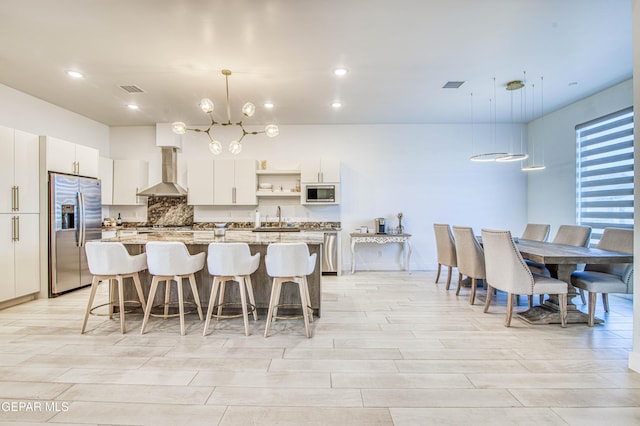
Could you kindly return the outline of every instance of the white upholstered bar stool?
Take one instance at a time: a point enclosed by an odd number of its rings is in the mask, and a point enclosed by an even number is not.
[[[316,253],[309,255],[309,250],[307,244],[303,243],[272,243],[268,246],[265,261],[267,274],[273,278],[272,288],[265,331],[264,337],[268,337],[271,321],[277,317],[277,313],[282,284],[286,282],[293,282],[298,284],[302,309],[302,313],[307,337],[311,338],[311,333],[309,322],[313,320],[313,312],[311,306],[307,278],[314,271],[316,262]]]
[[[85,248],[89,270],[93,276],[89,299],[83,322],[81,333],[85,332],[89,315],[92,309],[98,285],[101,281],[117,282],[118,290],[118,296],[121,326],[121,332],[125,334],[125,311],[123,287],[125,278],[132,278],[143,310],[145,309],[145,303],[138,272],[147,268],[147,258],[145,253],[133,256],[129,254],[123,243],[90,241],[86,243]],[[113,304],[109,302],[109,315],[112,319],[113,309]]]
[[[194,255],[190,255],[185,244],[181,242],[147,242],[146,249],[149,273],[153,275],[151,286],[141,330],[141,334],[144,333],[150,314],[159,282],[166,281],[164,311],[165,318],[167,317],[170,297],[170,285],[172,281],[176,282],[178,297],[178,303],[181,331],[181,335],[185,335],[184,312],[184,304],[182,284],[182,278],[188,278],[200,320],[203,319],[202,311],[195,280],[195,272],[204,268],[205,256],[204,252]]]
[[[250,335],[247,305],[247,294],[252,307],[254,320],[258,320],[252,284],[250,275],[257,270],[260,260],[260,252],[252,256],[248,243],[211,243],[208,247],[207,263],[209,272],[213,277],[212,287],[203,334],[204,337],[207,332],[213,312],[216,295],[219,291],[216,319],[222,318],[222,310],[224,303],[225,283],[229,281],[237,282],[240,295],[243,319],[244,319],[245,335]]]

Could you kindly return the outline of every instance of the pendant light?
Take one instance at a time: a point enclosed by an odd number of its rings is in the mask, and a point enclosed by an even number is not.
[[[493,112],[492,109],[492,100],[489,98],[489,109],[490,121],[492,118],[493,133],[492,148],[495,148],[496,143],[497,139],[497,128],[496,123],[497,119],[496,112],[496,79],[494,76],[493,80]],[[508,154],[505,152],[489,152],[472,155],[470,158],[471,161],[478,162],[490,162],[497,161],[495,160]]]
[[[513,133],[511,136],[510,152],[503,156],[496,158],[496,162],[509,162],[522,161],[528,158],[528,154],[523,151],[523,136],[521,133],[520,152],[515,152],[513,149]],[[526,83],[526,72],[525,70],[523,80],[515,80],[507,83],[506,88],[510,93],[510,119],[513,127],[515,125],[513,115],[513,97],[514,91],[518,91],[524,88]],[[526,89],[520,93],[521,113],[521,117],[522,119],[523,111],[522,107],[523,103],[523,93],[526,93]]]
[[[522,171],[536,171],[545,169],[544,160],[544,142],[542,142],[542,163],[538,164],[536,162],[536,145],[535,138],[532,137],[532,141],[531,146],[532,152],[531,163],[521,168]],[[544,122],[545,124],[543,97],[544,97],[543,81],[543,77],[540,77],[541,93],[541,135],[545,135],[545,129]],[[535,115],[535,84],[532,87],[532,115]]]

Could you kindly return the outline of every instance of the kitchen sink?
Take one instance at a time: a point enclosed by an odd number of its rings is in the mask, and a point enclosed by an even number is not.
[[[251,231],[256,232],[300,232],[300,228],[294,227],[262,227],[260,228],[255,228]]]

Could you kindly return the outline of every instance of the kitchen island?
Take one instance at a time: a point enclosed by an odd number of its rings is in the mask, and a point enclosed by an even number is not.
[[[112,238],[106,238],[101,241],[111,241],[123,243],[131,255],[144,252],[146,242],[154,241],[176,241],[185,243],[190,253],[194,254],[207,251],[209,243],[216,242],[242,242],[248,244],[252,254],[259,253],[261,257],[258,269],[251,276],[257,309],[260,316],[264,318],[268,309],[271,290],[271,279],[267,274],[264,258],[269,244],[274,243],[304,242],[308,245],[310,253],[316,253],[316,267],[308,279],[311,303],[315,315],[319,317],[321,313],[321,270],[322,248],[324,236],[323,231],[281,232],[255,232],[243,230],[227,230],[225,237],[215,237],[213,231],[203,231],[180,230],[176,231],[161,231],[139,232],[133,235],[122,235]],[[208,303],[212,284],[212,277],[208,272],[206,262],[204,269],[195,274],[199,296],[203,305]],[[286,304],[299,304],[299,298],[298,291],[293,284],[288,283],[283,287],[281,303]],[[240,296],[236,285],[226,285],[225,302],[240,301]],[[151,282],[151,277],[147,270],[140,273],[145,299],[148,295]],[[125,286],[125,300],[137,300],[133,286]],[[164,303],[164,292],[160,288],[152,305],[160,305]],[[184,291],[185,301],[194,301],[190,291]],[[171,296],[171,302],[177,302],[177,295],[174,289]],[[206,313],[206,305],[202,310]]]

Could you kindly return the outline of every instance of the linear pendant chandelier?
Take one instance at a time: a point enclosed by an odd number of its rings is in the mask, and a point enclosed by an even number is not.
[[[204,130],[197,128],[188,128],[184,122],[176,122],[172,123],[172,129],[174,133],[182,135],[189,131],[206,133],[210,140],[209,149],[214,155],[219,155],[222,151],[222,144],[211,135],[211,130],[216,126],[237,126],[241,129],[242,133],[241,137],[237,140],[232,141],[229,146],[229,151],[236,155],[240,153],[242,149],[241,143],[244,137],[249,134],[254,135],[263,133],[270,138],[276,137],[279,133],[279,129],[277,125],[273,124],[268,124],[263,131],[248,131],[244,128],[242,120],[234,123],[231,120],[231,110],[229,92],[229,77],[232,73],[230,70],[224,69],[220,72],[225,76],[226,84],[226,98],[227,122],[216,122],[213,116],[214,105],[210,98],[202,98],[199,105],[203,112],[209,115],[210,120],[210,124],[208,128]],[[248,102],[242,106],[242,113],[244,117],[252,117],[255,111],[255,104]]]

